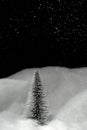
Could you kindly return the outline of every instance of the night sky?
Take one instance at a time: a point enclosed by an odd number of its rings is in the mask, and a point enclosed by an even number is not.
[[[39,67],[52,66],[61,66],[70,68],[87,67],[87,1],[85,0],[0,0],[0,77],[4,77],[16,72],[22,69],[27,68]]]

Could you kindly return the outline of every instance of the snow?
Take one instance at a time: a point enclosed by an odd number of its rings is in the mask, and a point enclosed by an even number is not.
[[[38,123],[32,120],[28,119],[27,120],[22,117],[23,109],[24,111],[25,104],[27,97],[31,84],[30,80],[32,76],[29,75],[29,81],[28,78],[23,80],[24,79],[12,79],[8,78],[4,79],[0,79],[0,130],[86,130],[87,128],[87,79],[85,75],[84,77],[84,73],[86,74],[86,70],[83,74],[81,70],[81,74],[80,76],[80,72],[65,70],[61,71],[62,70],[57,70],[58,73],[51,73],[48,71],[49,73],[44,73],[43,71],[43,79],[47,92],[47,97],[49,101],[49,105],[50,107],[49,111],[51,116],[52,116],[51,120],[46,124],[48,125],[40,126],[36,124]]]

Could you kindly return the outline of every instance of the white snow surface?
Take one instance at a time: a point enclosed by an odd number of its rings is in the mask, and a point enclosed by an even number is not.
[[[62,78],[55,76],[49,74],[45,79],[45,75],[43,75],[43,77],[44,83],[51,87],[46,87],[48,100],[49,102],[49,107],[50,115],[52,115],[52,119],[46,124],[48,125],[41,126],[37,124],[38,123],[30,119],[24,119],[22,116],[24,109],[25,104],[27,97],[31,84],[30,79],[29,81],[27,77],[27,80],[15,79],[10,79],[8,78],[4,79],[0,79],[0,130],[86,130],[87,128],[87,84],[86,77],[83,76],[83,77],[76,73],[71,73],[73,72],[68,73],[62,72],[60,76],[62,77]],[[52,87],[54,83],[54,87],[52,89]],[[59,79],[59,84],[58,81],[58,77]]]

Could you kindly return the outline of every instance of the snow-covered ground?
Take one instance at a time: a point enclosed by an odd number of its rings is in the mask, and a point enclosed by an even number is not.
[[[86,68],[78,69],[71,70],[63,68],[46,68],[40,70],[43,81],[43,84],[46,90],[46,92],[49,104],[49,111],[51,119],[50,120],[48,124],[44,126],[38,126],[37,123],[31,120],[27,120],[23,119],[22,115],[24,110],[25,105],[29,90],[31,86],[33,73],[35,71],[25,70],[9,77],[5,79],[0,79],[0,130],[86,130],[87,128],[87,70]]]

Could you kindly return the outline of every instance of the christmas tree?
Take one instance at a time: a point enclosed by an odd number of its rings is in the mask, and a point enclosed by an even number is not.
[[[39,71],[36,71],[34,75],[34,78],[33,83],[29,92],[28,100],[27,101],[25,111],[25,118],[29,119],[33,119],[37,121],[39,123],[37,124],[44,125],[47,123],[48,117],[48,107],[45,93],[44,88],[42,84],[42,81],[41,80]]]

